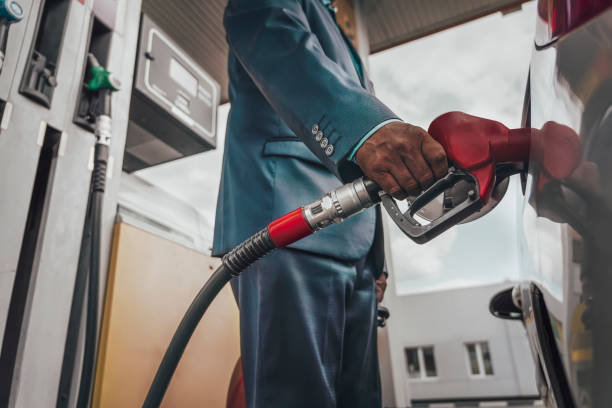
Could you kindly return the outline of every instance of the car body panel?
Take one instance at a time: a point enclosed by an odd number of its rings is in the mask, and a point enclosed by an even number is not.
[[[571,128],[580,139],[582,154],[580,164],[564,179],[545,179],[538,162],[532,159],[524,186],[525,194],[519,226],[519,251],[521,258],[521,274],[520,299],[524,321],[536,363],[541,367],[538,377],[540,388],[551,406],[595,408],[612,406],[612,248],[609,244],[612,225],[612,8],[607,10],[544,47],[534,44],[526,102],[525,125],[537,129],[552,121]],[[545,32],[546,22],[538,15],[536,33]]]

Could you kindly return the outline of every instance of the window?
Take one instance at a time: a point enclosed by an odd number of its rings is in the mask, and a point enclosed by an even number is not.
[[[421,347],[415,347],[405,348],[406,360],[409,378],[414,379],[435,378],[437,375],[433,346],[423,346]]]
[[[482,342],[466,343],[465,345],[467,357],[468,369],[469,375],[477,377],[492,376],[494,373],[492,363],[491,354],[489,349],[488,342],[484,341]]]
[[[419,348],[405,348],[407,362],[409,378],[421,378],[421,373],[419,359]]]
[[[425,347],[421,349],[423,357],[425,370],[425,377],[434,377],[437,375],[435,362],[433,350],[433,347]]]

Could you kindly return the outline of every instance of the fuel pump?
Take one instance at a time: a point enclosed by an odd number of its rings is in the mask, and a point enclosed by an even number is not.
[[[4,62],[10,25],[17,22],[21,21],[24,16],[24,12],[22,7],[16,0],[0,0],[0,72],[1,72]]]

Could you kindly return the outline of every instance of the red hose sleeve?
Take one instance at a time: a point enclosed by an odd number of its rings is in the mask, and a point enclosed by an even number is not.
[[[313,233],[313,231],[308,224],[304,217],[302,208],[301,207],[271,222],[268,226],[268,231],[271,239],[278,248],[284,247],[305,237]]]

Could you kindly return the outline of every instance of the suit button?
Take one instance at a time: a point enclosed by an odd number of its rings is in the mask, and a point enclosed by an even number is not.
[[[322,131],[318,131],[316,134],[315,138],[317,142],[321,141],[321,140],[323,137],[323,133]]]
[[[333,153],[334,149],[333,145],[329,145],[329,147],[328,145],[325,151],[325,153],[327,156],[331,156]]]
[[[320,144],[321,148],[326,148],[328,146],[328,142],[329,143],[327,138],[322,138],[322,141],[321,139]]]
[[[318,124],[314,124],[316,125],[313,125],[312,130],[312,134],[315,135],[316,135],[319,130],[319,128]]]

